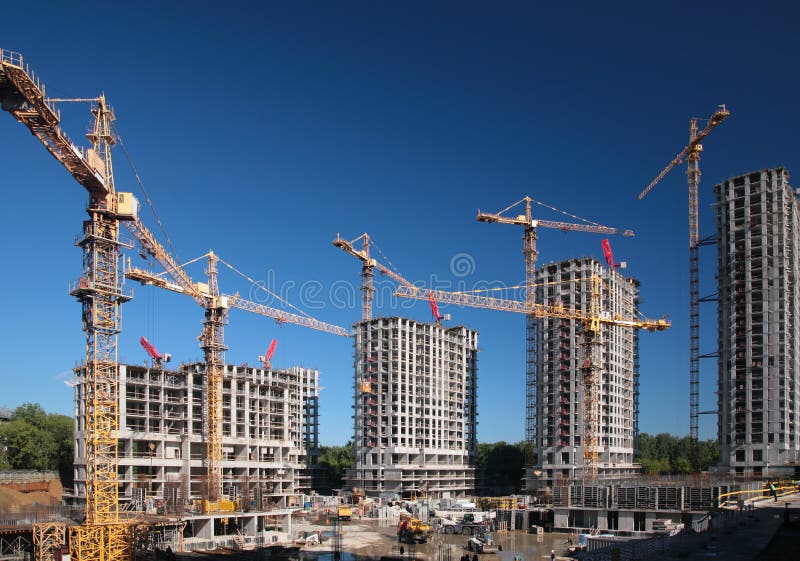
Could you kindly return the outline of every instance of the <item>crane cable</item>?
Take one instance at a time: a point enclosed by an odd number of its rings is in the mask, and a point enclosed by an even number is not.
[[[591,225],[605,228],[605,226],[590,220],[557,208],[541,201],[539,201],[530,197],[527,197],[531,202],[577,220],[579,220]],[[495,216],[501,216],[508,211],[526,201],[526,199],[524,198],[495,213]]]
[[[383,252],[375,241],[374,238],[370,237],[370,243],[374,246],[385,261],[389,264],[392,271],[401,277],[405,278],[399,271],[393,263]]]
[[[285,300],[275,293],[270,290],[262,283],[256,281],[227,262],[217,255],[218,260],[227,267],[247,280],[254,286],[259,289],[264,291],[268,294],[299,313],[300,314],[310,319],[315,319],[309,314]]]
[[[158,214],[153,205],[150,197],[134,165],[133,161],[129,152],[115,124],[112,121],[111,127],[131,169],[132,172],[144,196],[148,206],[153,214],[160,229],[166,240],[168,246],[175,260],[178,261],[178,255],[165,228],[162,223]]]
[[[532,198],[531,197],[531,201],[539,205],[564,215],[584,222],[591,225],[599,227],[605,227],[600,224],[590,220],[557,208]]]

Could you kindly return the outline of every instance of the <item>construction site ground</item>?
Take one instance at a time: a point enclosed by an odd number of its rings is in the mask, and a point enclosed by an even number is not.
[[[35,507],[36,505],[43,506],[50,506],[60,504],[63,491],[61,483],[56,479],[47,483],[47,490],[34,491],[30,492],[22,492],[8,485],[4,485],[0,486],[0,513],[5,512],[18,512],[22,510]]]
[[[399,556],[401,544],[405,559],[446,560],[459,561],[464,554],[469,553],[466,548],[468,537],[459,535],[433,534],[427,544],[412,545],[399,543],[396,534],[396,521],[389,522],[372,519],[342,522],[341,557],[342,561],[376,560],[383,556]],[[518,531],[503,534],[493,533],[495,543],[503,548],[496,554],[480,555],[481,561],[512,561],[516,557],[526,560],[549,559],[551,548],[561,555],[566,553],[568,535],[559,533],[543,534],[539,542],[536,535]],[[297,533],[321,531],[325,539],[320,545],[304,546],[298,551],[267,550],[232,553],[218,557],[234,561],[277,559],[287,559],[301,561],[333,560],[333,526],[322,524],[295,523],[293,529]],[[206,554],[178,554],[178,559],[210,558]]]
[[[786,561],[800,558],[798,547],[800,536],[800,494],[781,497],[778,502],[764,501],[756,504],[752,510],[739,511],[731,508],[724,514],[716,514],[711,529],[701,534],[688,533],[672,539],[668,551],[652,556],[652,560],[665,561],[679,560],[696,561],[714,559],[729,561]],[[341,560],[348,561],[378,559],[382,556],[393,555],[401,559],[395,523],[364,519],[341,523]],[[494,533],[495,542],[503,549],[497,553],[478,556],[481,561],[513,561],[515,557],[527,561],[541,561],[549,559],[552,549],[561,560],[567,558],[567,533],[550,533],[540,536],[519,531],[506,533]],[[233,561],[258,560],[326,561],[333,560],[333,526],[325,524],[300,522],[293,525],[296,533],[320,531],[325,538],[322,544],[302,547],[298,550],[285,550],[273,549],[216,555],[200,554],[178,554],[178,559],[219,558]],[[467,537],[459,535],[434,534],[428,543],[415,546],[403,544],[404,558],[410,561],[414,559],[458,561],[466,552]],[[785,524],[787,504],[790,515],[790,524]]]

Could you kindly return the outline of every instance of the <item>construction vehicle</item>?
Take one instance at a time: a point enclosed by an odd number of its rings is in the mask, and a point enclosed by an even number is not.
[[[352,505],[346,504],[345,506],[344,504],[338,506],[337,512],[337,516],[338,520],[347,521],[351,520],[352,516]]]
[[[703,146],[701,142],[720,124],[731,114],[723,103],[712,115],[703,130],[698,130],[698,118],[690,118],[689,134],[690,142],[678,154],[650,183],[638,196],[638,200],[642,200],[672,169],[686,158],[687,162],[690,268],[690,319],[689,323],[690,341],[690,433],[690,459],[693,469],[699,469],[699,361],[701,357],[699,351],[700,328],[699,323],[699,246],[710,245],[712,241],[699,239],[698,191],[701,174],[699,164]]]
[[[397,531],[398,541],[403,543],[414,544],[423,544],[427,542],[432,532],[431,526],[418,519],[406,516],[402,516],[398,526]]]
[[[468,513],[461,519],[456,521],[443,517],[438,517],[433,520],[434,528],[437,533],[472,535],[479,534],[487,531],[488,525],[484,522],[477,522],[472,514]]]
[[[483,554],[484,553],[496,553],[499,551],[499,547],[494,544],[490,531],[477,531],[479,532],[474,532],[467,542],[467,549],[472,552]]]

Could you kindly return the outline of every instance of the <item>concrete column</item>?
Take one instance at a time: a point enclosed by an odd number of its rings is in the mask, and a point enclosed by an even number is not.
[[[191,496],[191,449],[188,434],[186,431],[181,435],[180,450],[182,460],[181,477],[184,496],[182,498],[187,507]]]
[[[196,519],[194,522],[194,527],[195,537],[211,540],[214,536],[214,518],[206,518],[204,519]]]
[[[250,517],[245,517],[241,518],[241,523],[242,533],[247,536],[255,536],[257,533],[257,520],[255,516]]]

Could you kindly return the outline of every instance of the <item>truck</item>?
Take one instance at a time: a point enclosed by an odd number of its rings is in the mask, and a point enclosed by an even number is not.
[[[404,543],[414,544],[418,543],[423,544],[427,542],[432,532],[430,525],[427,524],[416,518],[401,518],[397,531],[398,541]]]
[[[476,531],[469,539],[467,545],[467,550],[478,553],[497,553],[499,549],[494,543],[490,531]]]
[[[351,520],[352,514],[352,505],[339,505],[337,515],[338,513],[338,520],[347,521]]]
[[[487,524],[475,522],[470,516],[465,516],[462,521],[456,522],[447,518],[438,518],[434,519],[434,527],[438,533],[470,535],[486,531],[488,527]]]

